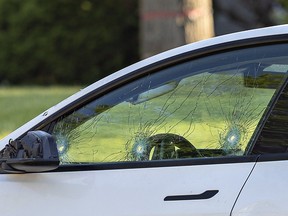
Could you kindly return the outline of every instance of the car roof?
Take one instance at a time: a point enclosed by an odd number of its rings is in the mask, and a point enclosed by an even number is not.
[[[44,121],[52,115],[72,103],[76,100],[97,89],[113,80],[119,79],[123,76],[129,76],[132,72],[140,69],[149,65],[186,53],[199,50],[204,48],[208,48],[213,46],[226,44],[229,43],[251,39],[255,39],[272,36],[283,35],[288,35],[288,25],[280,25],[271,27],[255,29],[216,37],[185,45],[156,55],[138,62],[134,64],[116,72],[94,83],[83,89],[42,113],[7,136],[0,141],[0,146],[7,144],[10,139],[15,139],[22,135],[39,123]]]

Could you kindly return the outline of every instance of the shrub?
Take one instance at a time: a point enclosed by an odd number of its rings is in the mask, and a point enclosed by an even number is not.
[[[91,0],[62,0],[54,1],[32,0],[18,1],[20,0],[0,0],[0,14],[2,15],[0,21],[0,83],[23,84],[86,84],[91,83],[100,78],[138,60],[138,20],[137,1],[133,0],[107,0],[103,1]]]

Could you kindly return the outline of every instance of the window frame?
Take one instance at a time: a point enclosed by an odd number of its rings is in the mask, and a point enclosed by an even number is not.
[[[189,61],[210,55],[215,55],[219,53],[248,48],[268,45],[288,43],[288,39],[286,34],[281,35],[277,35],[246,39],[238,41],[228,42],[207,47],[196,50],[190,51],[171,57],[141,68],[109,82],[78,99],[69,104],[50,116],[48,120],[42,121],[29,130],[37,130],[41,129],[50,132],[58,118],[69,115],[75,110],[92,101],[126,84],[147,75],[183,62]],[[106,163],[61,165],[55,172],[62,171],[102,170],[117,169],[146,168],[157,167],[185,166],[198,165],[219,164],[256,162],[260,156],[260,158],[270,158],[266,156],[263,157],[259,155],[242,155],[244,156],[239,156],[212,158],[196,158],[176,160],[155,161],[123,162],[114,162]],[[288,153],[284,155],[280,153],[279,158],[281,160],[283,159],[288,160]],[[270,107],[268,113],[276,102],[278,97],[277,95]],[[273,155],[273,160],[277,160],[277,155]],[[258,133],[261,134],[261,128]],[[281,91],[278,92],[278,95],[282,92]],[[255,139],[252,143],[256,143]]]

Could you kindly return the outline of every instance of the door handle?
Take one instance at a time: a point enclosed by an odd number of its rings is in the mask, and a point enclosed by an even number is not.
[[[168,196],[164,198],[164,201],[176,201],[193,200],[198,200],[209,199],[215,196],[219,191],[220,190],[208,190],[200,194],[184,195],[178,195]]]

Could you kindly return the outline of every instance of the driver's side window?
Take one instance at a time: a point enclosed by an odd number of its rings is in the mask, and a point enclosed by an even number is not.
[[[238,50],[211,56],[182,63],[142,77],[137,80],[124,85],[100,97],[76,110],[71,114],[59,119],[53,129],[62,163],[96,163],[103,162],[136,161],[183,159],[201,157],[214,157],[237,156],[244,154],[268,105],[279,87],[288,67],[283,62],[288,62],[281,54],[277,46],[268,46],[251,49]]]

